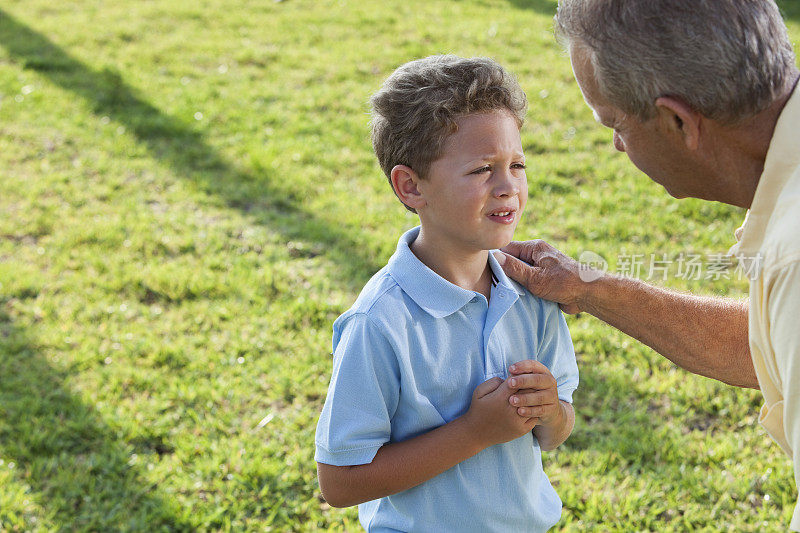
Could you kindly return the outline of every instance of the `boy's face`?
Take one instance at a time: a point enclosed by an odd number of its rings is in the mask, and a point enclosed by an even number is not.
[[[442,156],[431,164],[427,178],[419,180],[417,186],[426,203],[417,209],[425,237],[452,252],[470,252],[500,248],[510,243],[527,200],[527,181],[519,130],[516,121],[509,112],[501,110],[463,116],[456,121],[458,130],[446,140]]]

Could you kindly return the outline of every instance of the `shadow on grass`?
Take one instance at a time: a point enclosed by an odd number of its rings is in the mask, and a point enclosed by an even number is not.
[[[5,459],[20,464],[20,479],[34,490],[46,514],[58,517],[59,526],[70,523],[75,530],[118,530],[121,518],[128,516],[126,529],[155,530],[162,528],[182,530],[189,527],[173,518],[181,513],[139,477],[128,464],[131,444],[125,443],[98,415],[68,389],[69,372],[55,369],[43,358],[27,334],[3,312],[4,300],[0,300],[0,446]],[[311,243],[311,254],[324,256],[337,266],[334,273],[343,284],[359,284],[380,267],[354,228],[331,224],[302,207],[303,191],[294,191],[270,181],[264,169],[242,170],[225,160],[200,134],[178,118],[167,115],[137,95],[118,72],[108,69],[96,70],[80,62],[46,38],[0,9],[0,46],[5,48],[12,62],[48,78],[50,82],[85,100],[97,116],[108,116],[126,127],[152,155],[173,169],[177,175],[196,184],[201,189],[224,200],[228,206],[245,212],[251,221],[276,231],[288,242],[294,240]],[[149,516],[149,523],[136,524],[138,516]]]
[[[800,22],[800,3],[796,0],[777,0],[777,3],[780,9],[783,16],[787,21]]]
[[[690,408],[681,418],[680,430],[676,432],[672,422],[675,418],[672,403],[682,401],[666,393],[660,396],[653,396],[651,392],[642,392],[627,374],[620,375],[598,371],[587,364],[581,364],[581,385],[575,395],[576,415],[579,419],[575,431],[566,443],[569,448],[575,450],[590,450],[606,456],[608,463],[607,468],[642,473],[663,473],[665,468],[678,468],[684,463],[688,466],[707,465],[709,458],[703,455],[693,455],[685,450],[688,432],[700,431],[710,440],[721,425],[725,426],[729,421],[713,405],[699,404]],[[737,388],[724,386],[720,394],[737,395]],[[646,364],[640,369],[646,373],[660,371],[653,368],[648,370]],[[685,372],[686,379],[698,379],[680,368],[677,372]],[[753,412],[757,412],[758,407],[754,405]]]
[[[552,17],[556,14],[557,4],[558,4],[557,0],[509,0],[509,3],[521,9],[529,9]]]
[[[641,471],[653,471],[659,469],[659,461],[656,457],[672,443],[661,440],[658,434],[665,423],[660,413],[654,413],[649,399],[641,397],[634,389],[632,384],[617,376],[599,372],[584,364],[581,368],[581,384],[575,395],[577,420],[575,430],[567,442],[570,449],[591,451],[607,455],[614,468],[626,467]]]
[[[34,341],[12,321],[7,311],[8,298],[0,298],[0,435],[0,452],[7,463],[14,460],[17,478],[30,487],[45,516],[55,520],[54,527],[59,530],[82,531],[191,531],[190,525],[179,518],[181,510],[160,495],[158,488],[146,482],[128,462],[134,449],[121,444],[111,428],[106,425],[99,415],[73,394],[65,384],[68,377],[65,372],[54,369],[41,355]],[[18,530],[36,529],[31,522]],[[0,529],[9,526],[0,520]]]
[[[662,398],[647,396],[638,391],[634,380],[627,374],[600,371],[588,364],[579,364],[581,371],[581,383],[576,395],[576,428],[567,442],[569,448],[577,450],[588,450],[606,455],[612,468],[623,468],[643,472],[657,471],[664,467],[664,455],[670,456],[678,441],[670,434],[666,439],[663,433],[666,418],[671,418],[662,405],[670,400],[666,395]]]
[[[381,266],[370,256],[365,242],[360,242],[353,229],[325,221],[302,207],[302,198],[308,192],[289,189],[271,180],[266,169],[260,168],[254,171],[237,168],[225,159],[205,141],[202,135],[180,119],[164,113],[138,96],[118,72],[111,69],[95,70],[71,56],[44,36],[31,29],[0,9],[0,44],[8,51],[9,57],[23,68],[38,72],[56,85],[86,100],[98,117],[107,116],[126,127],[149,151],[151,155],[170,166],[176,174],[195,183],[203,190],[224,200],[228,206],[246,212],[252,221],[279,232],[287,242],[294,240],[312,243],[315,255],[323,254],[337,265],[336,273],[344,283],[363,282]]]

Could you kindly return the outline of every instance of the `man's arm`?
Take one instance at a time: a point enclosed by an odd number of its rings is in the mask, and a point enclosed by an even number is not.
[[[318,478],[323,496],[329,504],[335,507],[347,507],[407,490],[441,473],[492,445],[514,439],[531,431],[537,419],[521,417],[508,400],[512,392],[500,378],[493,378],[478,386],[474,392],[469,410],[462,416],[444,425],[409,440],[383,445],[369,464],[350,466],[335,466],[318,462]]]
[[[759,388],[749,350],[748,337],[748,308],[746,302],[725,298],[700,297],[654,287],[638,280],[619,277],[599,272],[583,273],[584,279],[591,279],[593,274],[599,277],[593,281],[583,281],[579,272],[579,263],[542,241],[530,241],[522,243],[515,242],[503,249],[507,254],[497,258],[507,275],[521,283],[534,295],[559,303],[566,313],[587,312],[647,345],[679,366],[691,372],[742,387]]]

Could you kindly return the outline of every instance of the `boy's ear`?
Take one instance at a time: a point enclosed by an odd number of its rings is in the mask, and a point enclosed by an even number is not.
[[[682,141],[689,150],[697,150],[700,140],[702,115],[681,99],[669,96],[665,96],[657,98],[655,102],[657,111],[667,127],[669,131],[673,131],[681,135]]]
[[[418,187],[419,177],[415,171],[406,165],[395,165],[391,171],[390,177],[393,188],[400,201],[409,207],[416,209],[425,205],[426,203]]]

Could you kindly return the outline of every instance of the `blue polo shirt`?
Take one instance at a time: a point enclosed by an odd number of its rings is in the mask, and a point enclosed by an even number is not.
[[[431,271],[408,248],[420,232],[418,227],[403,234],[390,261],[365,286],[352,308],[335,320],[333,336],[334,366],[326,400],[316,431],[316,461],[337,466],[368,464],[384,443],[407,440],[454,420],[468,410],[474,388],[494,375],[506,379],[509,365],[529,358],[545,363],[557,381],[559,398],[570,403],[578,382],[578,371],[568,328],[557,305],[535,297],[507,277],[491,254],[488,261],[497,283],[492,286],[489,303],[482,294],[458,287]],[[412,489],[358,505],[360,522],[367,531],[545,531],[558,522],[562,503],[542,469],[540,445],[532,432],[509,442],[492,446]]]

